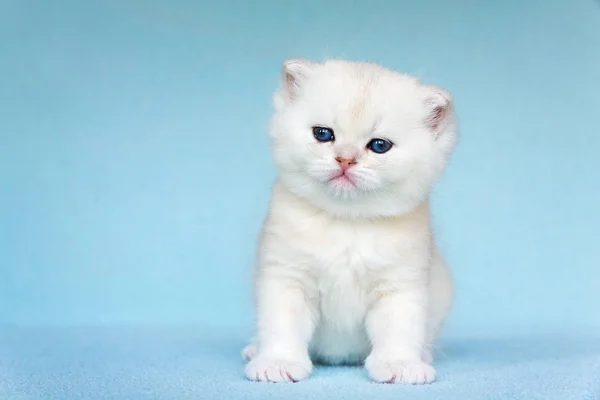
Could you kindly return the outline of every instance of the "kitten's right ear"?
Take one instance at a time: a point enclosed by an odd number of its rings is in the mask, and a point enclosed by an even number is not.
[[[297,97],[302,85],[310,76],[313,73],[316,66],[313,62],[303,59],[289,59],[284,61],[282,69],[282,80],[280,88],[276,94],[275,99],[275,104],[278,109],[293,101]]]
[[[429,85],[424,87],[426,93],[425,100],[425,104],[427,115],[425,121],[427,127],[433,132],[436,139],[439,135],[443,133],[448,123],[451,122],[452,114],[452,97],[448,92],[438,87]]]

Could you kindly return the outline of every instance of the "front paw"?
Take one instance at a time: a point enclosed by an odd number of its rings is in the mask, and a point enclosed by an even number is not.
[[[246,365],[245,374],[248,379],[253,381],[270,382],[297,382],[308,377],[311,373],[312,367],[310,360],[297,360],[273,358],[257,356]]]
[[[384,383],[424,384],[434,382],[436,375],[436,371],[431,365],[419,360],[393,360],[376,358],[369,356],[365,362],[365,366],[371,379],[377,382]]]

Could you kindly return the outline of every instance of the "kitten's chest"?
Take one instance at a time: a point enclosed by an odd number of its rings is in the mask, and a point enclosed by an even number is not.
[[[332,224],[321,226],[318,235],[320,244],[306,249],[305,255],[310,259],[312,274],[316,281],[322,306],[324,312],[345,309],[352,313],[359,315],[367,304],[369,295],[376,281],[380,271],[392,263],[397,257],[397,250],[375,232],[359,227],[337,224]]]
[[[354,224],[334,223],[320,227],[318,236],[321,243],[319,246],[313,247],[310,253],[315,262],[314,268],[316,273],[324,278],[340,276],[351,272],[356,279],[363,279],[383,268],[396,263],[402,256],[403,250],[395,235],[388,232],[376,229],[367,224]]]
[[[329,331],[336,332],[344,331],[353,332],[363,324],[364,317],[371,302],[374,286],[378,283],[379,271],[389,264],[394,257],[390,252],[385,243],[378,245],[381,240],[376,233],[365,230],[357,229],[353,226],[331,224],[321,228],[323,245],[312,251],[310,255],[312,263],[312,272],[316,283],[321,320],[319,332],[325,336]]]

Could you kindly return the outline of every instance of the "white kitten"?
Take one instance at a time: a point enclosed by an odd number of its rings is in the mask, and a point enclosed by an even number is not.
[[[262,232],[256,281],[257,336],[242,353],[248,362],[245,372],[248,379],[260,381],[297,381],[310,375],[313,361],[331,364],[364,363],[370,377],[377,382],[426,383],[435,379],[430,348],[452,302],[452,282],[447,266],[436,249],[431,233],[428,197],[431,187],[444,167],[456,141],[455,121],[449,94],[439,88],[421,84],[415,79],[373,64],[337,60],[318,63],[301,60],[289,60],[284,63],[282,85],[274,96],[275,112],[270,131],[274,157],[279,176],[273,188],[270,210]]]

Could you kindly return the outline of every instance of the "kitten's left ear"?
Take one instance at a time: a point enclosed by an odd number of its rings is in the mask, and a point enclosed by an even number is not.
[[[426,109],[425,125],[434,133],[436,139],[445,129],[452,116],[452,97],[447,91],[435,86],[426,86],[425,89],[426,93],[424,101]]]
[[[288,59],[284,61],[282,68],[282,81],[280,87],[276,93],[274,98],[275,102],[275,106],[279,109],[290,103],[296,99],[300,91],[303,84],[310,76],[314,71],[316,64],[310,61],[303,59]]]

